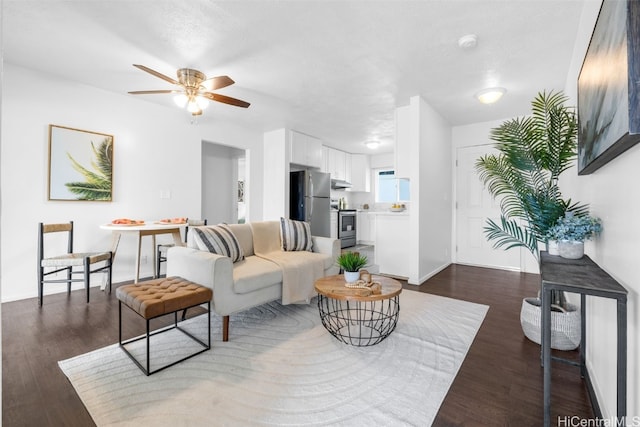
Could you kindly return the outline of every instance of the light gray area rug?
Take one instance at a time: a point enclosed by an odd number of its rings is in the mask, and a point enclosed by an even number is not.
[[[279,426],[310,426],[337,425],[354,426],[431,425],[434,418],[488,310],[487,306],[406,290],[400,296],[400,315],[396,330],[385,340],[376,346],[358,348],[343,344],[328,333],[320,322],[317,306],[268,304],[231,317],[229,342],[221,342],[221,318],[212,314],[212,349],[193,358],[148,377],[141,372],[116,344],[59,363],[98,426],[242,426],[246,425]],[[174,330],[152,338],[152,367],[195,347],[179,332]],[[189,331],[206,337],[206,314],[187,321]]]

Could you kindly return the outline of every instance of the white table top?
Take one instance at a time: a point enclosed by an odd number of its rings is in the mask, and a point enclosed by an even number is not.
[[[151,230],[159,230],[177,228],[183,228],[187,226],[187,223],[178,224],[164,223],[160,223],[157,221],[145,221],[145,224],[139,225],[111,224],[104,224],[100,225],[100,228],[106,230],[126,232],[140,231]]]

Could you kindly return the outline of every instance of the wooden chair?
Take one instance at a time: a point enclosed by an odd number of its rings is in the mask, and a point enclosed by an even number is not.
[[[86,291],[86,300],[89,304],[90,296],[90,274],[107,270],[109,293],[111,293],[112,270],[113,256],[112,252],[73,253],[73,234],[74,226],[72,220],[68,223],[48,224],[39,223],[38,252],[38,290],[39,306],[43,305],[43,291],[44,283],[67,283],[68,295],[71,291],[71,282],[84,282]],[[68,232],[67,253],[50,257],[45,257],[44,243],[46,234]],[[46,276],[66,271],[66,278],[44,280]],[[102,262],[106,263],[92,270],[90,266]],[[73,274],[82,274],[83,278],[73,279]]]
[[[166,262],[167,258],[167,250],[175,245],[172,243],[168,243],[164,244],[157,244],[157,252],[156,261],[157,259],[156,268],[156,277],[160,277],[161,263]],[[205,219],[202,220],[188,219],[185,229],[184,241],[187,241],[188,230],[189,226],[200,226],[207,225],[207,220]]]

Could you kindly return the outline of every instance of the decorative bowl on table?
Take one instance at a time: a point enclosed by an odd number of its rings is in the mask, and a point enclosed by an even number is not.
[[[117,218],[119,219],[114,219],[111,223],[111,225],[126,226],[135,226],[144,225],[146,221],[142,220],[137,220],[126,218]]]
[[[389,208],[391,212],[402,212],[406,209],[403,207],[391,207]]]
[[[183,224],[187,223],[187,218],[181,217],[176,217],[178,218],[163,219],[159,220],[158,223],[167,225],[170,224]]]

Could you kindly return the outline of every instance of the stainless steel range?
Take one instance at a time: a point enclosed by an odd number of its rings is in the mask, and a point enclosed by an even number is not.
[[[357,218],[355,209],[338,210],[338,238],[341,242],[341,248],[350,247],[356,245],[356,232]]]

